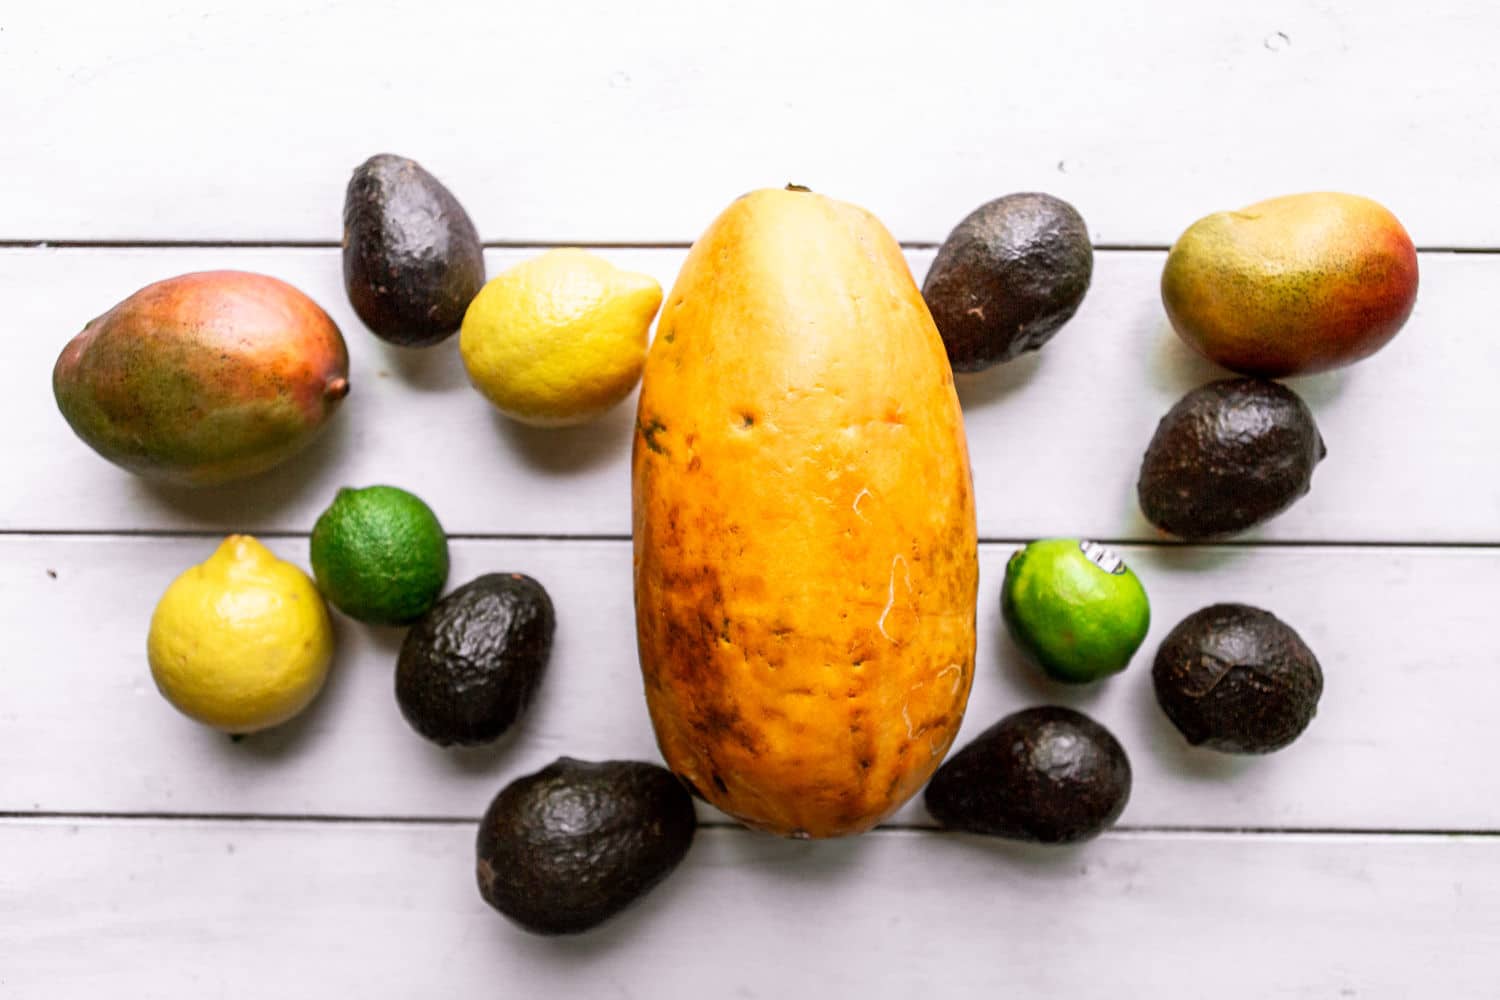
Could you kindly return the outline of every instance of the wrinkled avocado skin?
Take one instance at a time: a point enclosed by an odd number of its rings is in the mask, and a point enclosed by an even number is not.
[[[1190,743],[1229,753],[1262,754],[1281,749],[1295,740],[1313,719],[1324,684],[1319,662],[1297,633],[1269,612],[1239,604],[1217,604],[1194,613],[1177,625],[1162,643],[1153,665],[1153,680],[1159,705]]]
[[[1217,380],[1190,392],[1163,417],[1143,458],[1137,487],[1140,506],[1147,519],[1159,529],[1184,540],[1205,540],[1236,534],[1272,518],[1309,491],[1314,468],[1328,453],[1309,408],[1293,391],[1278,383],[1249,378]]]
[[[395,681],[398,703],[405,718],[420,734],[441,745],[479,745],[492,742],[505,733],[529,705],[543,676],[549,658],[555,626],[553,603],[540,583],[524,574],[496,574],[483,575],[443,598],[409,630],[398,657]]]
[[[928,785],[924,802],[936,821],[951,829],[1040,843],[1063,844],[1090,839],[1112,824],[1122,814],[1130,795],[1133,774],[1124,749],[1108,730],[1072,708],[1044,706],[1016,712],[995,724],[945,762]]]
[[[1042,347],[1077,310],[1091,282],[1093,250],[1084,220],[1070,204],[1045,193],[1019,193],[996,199],[981,206],[959,223],[936,254],[923,286],[923,295],[939,329],[954,371],[978,371]]]
[[[663,767],[634,761],[587,762],[564,757],[538,772],[513,782],[496,797],[482,819],[476,845],[478,885],[485,901],[527,930],[548,936],[586,931],[614,915],[662,881],[686,855],[695,834],[696,818],[691,798],[678,779]]]
[[[416,347],[434,345],[458,330],[468,306],[485,282],[483,248],[471,219],[453,195],[433,176],[414,161],[387,153],[372,157],[356,169],[347,187],[344,209],[343,270],[347,294],[358,316],[378,337],[401,346]]]

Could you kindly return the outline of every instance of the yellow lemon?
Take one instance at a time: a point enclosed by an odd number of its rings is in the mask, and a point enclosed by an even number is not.
[[[623,271],[585,250],[567,248],[552,250],[500,274],[488,282],[471,303],[461,324],[460,351],[471,382],[505,415],[536,426],[562,426],[583,423],[622,401],[639,381],[646,353],[649,327],[663,299],[660,285],[651,276]]]
[[[166,590],[152,616],[147,644],[149,664],[156,684],[167,700],[190,718],[230,733],[247,733],[281,724],[305,709],[323,686],[333,652],[332,629],[324,601],[307,575],[292,564],[279,560],[254,537],[234,534],[223,541],[210,559],[183,572]]]

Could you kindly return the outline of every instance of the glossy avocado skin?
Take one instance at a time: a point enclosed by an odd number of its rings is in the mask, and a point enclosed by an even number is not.
[[[542,584],[524,574],[487,574],[446,595],[408,631],[398,657],[395,680],[397,701],[406,720],[423,736],[441,745],[480,745],[496,741],[524,713],[540,683],[549,658],[555,626],[554,608]]]
[[[1314,468],[1328,453],[1308,406],[1291,390],[1278,383],[1250,378],[1235,378],[1213,382],[1189,392],[1161,420],[1143,458],[1136,491],[1145,518],[1162,530],[1186,541],[1225,537],[1247,530],[1282,512],[1309,491]]]
[[[495,798],[481,821],[476,847],[478,888],[487,902],[526,930],[545,935],[576,934],[602,923],[656,886],[675,868],[690,848],[697,825],[692,799],[679,780],[663,767],[634,761],[587,762],[564,757],[538,772],[514,781]]]
[[[940,248],[924,281],[923,294],[947,348],[951,367],[956,371],[979,371],[1042,347],[1077,310],[1091,282],[1093,253],[1085,221],[1070,204],[1045,193],[1018,193],[987,202],[960,222]]]
[[[418,347],[436,344],[458,330],[468,306],[485,282],[483,247],[470,217],[450,192],[415,161],[390,154],[378,154],[357,167],[347,187],[344,209],[343,267],[347,294],[359,318],[380,338],[400,346]]]
[[[1092,838],[1116,821],[1128,803],[1132,781],[1131,766],[1122,746],[1108,730],[1081,713],[1064,707],[1045,706],[1028,709],[1007,716],[949,758],[938,771],[924,793],[926,806],[938,823],[955,830],[1049,844],[1072,843]]]
[[[1179,623],[1162,642],[1153,665],[1153,680],[1159,705],[1189,743],[1228,753],[1261,754],[1279,750],[1294,741],[1313,719],[1324,684],[1319,662],[1297,633],[1269,612],[1241,604],[1218,604],[1199,610]]]

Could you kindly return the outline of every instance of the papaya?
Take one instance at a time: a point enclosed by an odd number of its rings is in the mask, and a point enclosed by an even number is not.
[[[977,553],[972,481],[961,415],[943,342],[895,240],[871,213],[802,189],[753,191],[728,207],[692,247],[667,301],[645,365],[632,456],[634,579],[639,654],[649,712],[664,760],[700,797],[751,827],[793,837],[820,838],[862,833],[890,814],[923,785],[949,749],[963,716],[973,676]]]
[[[60,411],[75,433],[103,457],[145,478],[193,486],[212,485],[256,474],[291,456],[311,441],[349,391],[347,348],[338,327],[320,307],[298,289],[270,276],[236,271],[189,273],[147,285],[90,323],[62,350],[53,370],[53,390]]]

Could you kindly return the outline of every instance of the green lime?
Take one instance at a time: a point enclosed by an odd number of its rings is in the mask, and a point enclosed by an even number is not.
[[[316,522],[311,538],[310,559],[318,587],[331,603],[352,618],[371,624],[403,624],[415,620],[432,607],[440,595],[448,574],[449,562],[446,535],[432,510],[418,497],[392,486],[374,486],[363,489],[342,489]]]
[[[1008,562],[1001,597],[1001,612],[1018,647],[1053,679],[1074,683],[1092,682],[1124,669],[1146,636],[1151,618],[1147,596],[1138,578],[1117,555],[1097,543],[1072,539],[1047,539],[1031,543],[1014,554]]]

